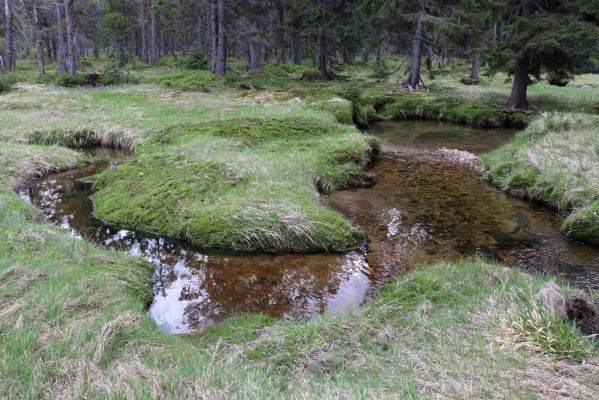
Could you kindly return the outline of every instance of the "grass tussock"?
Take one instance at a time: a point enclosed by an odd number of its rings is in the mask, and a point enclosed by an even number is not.
[[[106,221],[185,240],[202,247],[239,251],[340,251],[358,247],[364,239],[363,234],[339,214],[319,203],[317,189],[327,192],[358,185],[365,174],[361,163],[366,157],[366,147],[377,146],[375,139],[356,133],[353,127],[340,125],[328,118],[301,116],[280,116],[276,118],[250,117],[217,120],[195,125],[186,125],[170,128],[160,133],[148,144],[138,149],[138,154],[132,159],[115,168],[106,171],[95,178],[96,214]]]
[[[570,237],[592,243],[599,243],[599,219],[596,202],[599,198],[599,150],[597,138],[599,131],[599,119],[594,116],[582,114],[546,113],[532,123],[527,130],[519,134],[513,142],[484,156],[482,160],[484,166],[488,171],[488,177],[501,186],[527,197],[545,202],[570,214],[562,226],[562,231]]]
[[[13,188],[17,188],[25,180],[34,177],[39,177],[49,173],[76,167],[85,161],[85,157],[81,154],[75,151],[55,146],[36,146],[0,141],[0,185],[7,185]]]

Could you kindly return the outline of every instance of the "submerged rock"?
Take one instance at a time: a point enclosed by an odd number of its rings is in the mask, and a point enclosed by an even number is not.
[[[454,149],[442,148],[438,151],[443,157],[455,163],[462,164],[467,166],[477,171],[481,170],[477,162],[477,158],[475,154],[465,151]]]

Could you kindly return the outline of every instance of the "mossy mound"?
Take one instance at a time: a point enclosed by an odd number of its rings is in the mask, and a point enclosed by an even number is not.
[[[473,102],[459,96],[453,96],[449,94],[439,94],[431,95],[424,93],[405,93],[393,98],[380,113],[381,116],[400,120],[407,119],[414,119],[437,120],[458,123],[483,128],[513,127],[517,129],[526,125],[528,117],[524,115],[506,113],[499,108],[479,102]]]
[[[140,148],[135,157],[117,167],[106,171],[95,178],[96,215],[109,222],[184,240],[203,248],[250,252],[287,252],[342,251],[358,247],[364,240],[364,234],[341,215],[318,202],[318,192],[328,192],[358,185],[367,177],[363,168],[379,144],[373,138],[359,134],[351,127],[337,124],[329,119],[297,116],[279,118],[254,118],[242,117],[171,128],[156,136],[154,141]]]
[[[566,219],[562,225],[562,231],[565,235],[588,243],[599,244],[599,201],[596,201],[589,206],[579,209],[574,212]]]

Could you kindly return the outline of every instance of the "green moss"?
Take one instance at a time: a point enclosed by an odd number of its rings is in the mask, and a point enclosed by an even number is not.
[[[597,201],[588,206],[577,210],[570,214],[562,225],[562,231],[565,235],[574,239],[583,241],[588,243],[599,244],[599,201]]]
[[[473,102],[460,95],[437,94],[433,95],[422,93],[405,93],[393,97],[380,113],[381,117],[390,117],[396,119],[416,119],[437,120],[453,122],[485,128],[506,127],[520,127],[526,124],[528,117],[518,114],[507,114],[499,107],[481,102]]]
[[[521,189],[527,189],[533,186],[536,182],[538,176],[538,172],[533,169],[527,170],[517,170],[515,173],[511,174],[507,184],[510,188]]]
[[[353,186],[365,174],[358,164],[364,156],[364,147],[375,140],[329,120],[295,116],[278,118],[252,118],[244,117],[208,122],[201,125],[184,125],[161,132],[151,144],[141,147],[134,158],[95,177],[95,199],[97,216],[109,222],[188,241],[200,247],[239,251],[293,252],[316,251],[342,251],[358,247],[364,240],[364,234],[339,214],[318,203],[316,189],[327,192]]]
[[[353,125],[353,106],[351,102],[347,100],[340,98],[335,98],[329,100],[319,101],[314,103],[313,106],[318,109],[333,114],[338,122],[345,124]]]
[[[158,84],[167,88],[186,91],[197,91],[204,92],[208,91],[213,87],[219,85],[219,79],[213,74],[208,71],[202,70],[188,70],[186,71],[179,71],[166,74],[150,79],[151,82]]]

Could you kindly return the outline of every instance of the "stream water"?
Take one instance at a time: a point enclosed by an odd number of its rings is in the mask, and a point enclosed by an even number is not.
[[[106,225],[94,217],[89,185],[83,179],[121,161],[126,156],[116,150],[98,149],[93,151],[94,162],[81,168],[34,181],[20,192],[21,196],[41,209],[49,218],[79,237],[147,259],[156,265],[154,290],[155,296],[149,312],[165,332],[180,333],[199,331],[234,314],[258,312],[281,318],[299,318],[322,312],[337,312],[362,303],[377,287],[410,268],[428,262],[484,256],[527,271],[549,271],[568,279],[578,286],[599,288],[599,248],[570,241],[559,234],[560,218],[556,213],[540,205],[512,198],[481,180],[480,176],[466,167],[454,164],[441,157],[437,150],[444,147],[482,153],[509,141],[513,133],[509,131],[472,129],[450,124],[421,122],[385,122],[374,126],[371,131],[383,140],[383,150],[373,169],[379,181],[373,188],[342,191],[326,197],[323,201],[346,215],[367,233],[369,240],[368,249],[343,254],[279,255],[232,255],[212,254],[196,250],[176,241]]]

